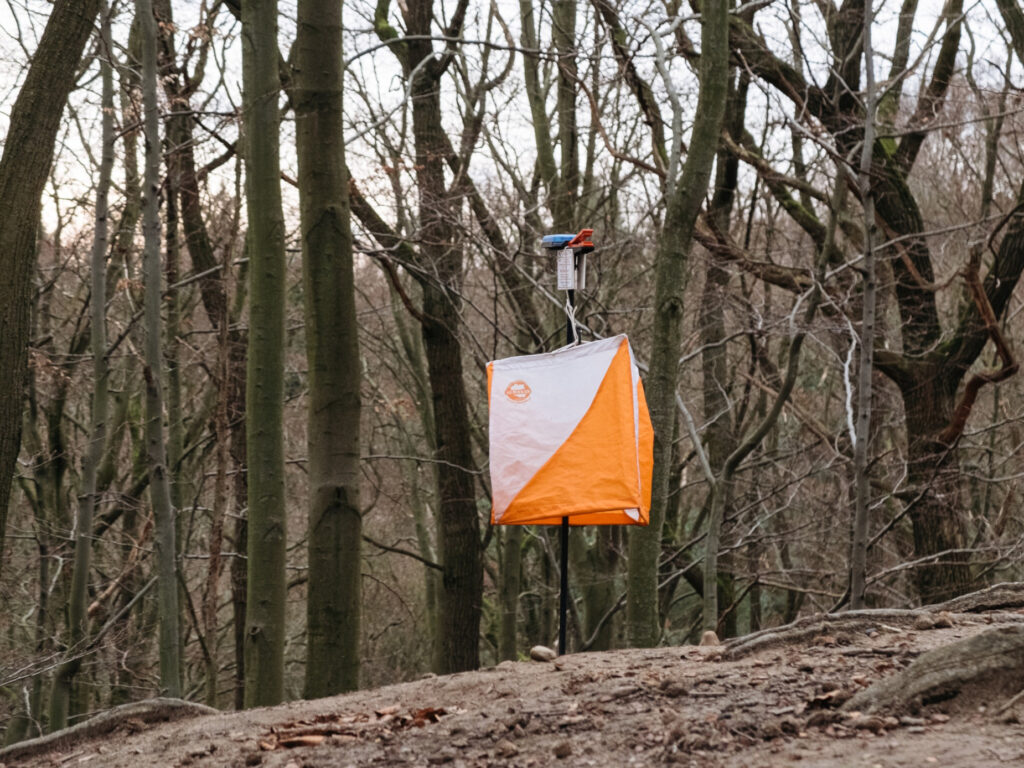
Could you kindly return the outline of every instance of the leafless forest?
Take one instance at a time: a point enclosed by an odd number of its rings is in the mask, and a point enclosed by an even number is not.
[[[1024,238],[1024,13],[1019,0],[787,0],[660,2],[347,0],[7,0],[0,9],[0,725],[6,744],[66,725],[95,710],[164,693],[231,709],[497,664],[555,640],[558,598],[557,529],[490,526],[486,362],[563,346],[566,319],[542,235],[593,228],[595,245],[575,314],[584,340],[626,332],[644,369],[656,439],[651,527],[572,530],[569,650],[694,643],[707,628],[725,638],[792,621],[805,612],[933,604],[991,584],[1022,580],[1024,399],[1018,365]]]

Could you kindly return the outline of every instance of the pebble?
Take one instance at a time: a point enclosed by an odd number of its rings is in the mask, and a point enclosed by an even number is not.
[[[920,615],[914,621],[913,628],[920,631],[932,629],[937,625],[931,616],[925,615]]]
[[[535,661],[546,662],[553,662],[557,657],[557,653],[550,648],[540,645],[531,647],[530,652],[530,658]]]
[[[560,759],[564,759],[572,754],[572,745],[567,741],[563,741],[556,745],[553,751],[556,758]]]
[[[706,630],[702,635],[699,645],[702,646],[717,646],[721,644],[717,634],[711,630]]]
[[[515,757],[519,752],[519,748],[514,743],[507,739],[500,739],[495,745],[495,749],[497,756],[505,758]]]

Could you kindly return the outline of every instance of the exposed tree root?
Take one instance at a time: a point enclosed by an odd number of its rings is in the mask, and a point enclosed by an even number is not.
[[[973,613],[1024,608],[1024,583],[1007,583],[994,586],[941,603],[916,609],[871,609],[805,616],[785,626],[766,629],[727,642],[724,659],[735,660],[767,648],[805,642],[824,634],[865,631],[887,625],[909,628],[942,612],[950,614],[950,619],[977,620]],[[1024,615],[992,615],[993,622],[1024,622]]]
[[[952,699],[972,688],[989,703],[1002,694],[1011,695],[1020,688],[1020,682],[1024,674],[1024,625],[999,627],[967,639],[924,653],[906,669],[875,684],[856,695],[843,705],[844,710],[872,713],[912,711],[930,703]]]
[[[784,626],[763,630],[728,641],[723,658],[727,660],[736,660],[768,648],[807,642],[819,636],[841,632],[855,632],[876,629],[881,624],[910,627],[919,618],[929,616],[929,612],[924,609],[909,610],[893,609],[866,609],[832,614],[816,614],[804,617]]]
[[[155,698],[125,704],[100,713],[84,721],[59,731],[11,745],[0,750],[0,762],[8,764],[86,739],[106,734],[126,725],[140,725],[156,722],[163,722],[207,714],[215,714],[219,711],[204,705],[173,698]]]
[[[995,585],[981,590],[954,598],[938,605],[930,606],[925,610],[934,611],[948,611],[954,613],[966,613],[1024,608],[1024,583],[1015,582]]]

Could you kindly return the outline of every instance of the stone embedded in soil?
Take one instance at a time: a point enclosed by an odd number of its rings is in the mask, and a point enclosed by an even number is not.
[[[556,758],[560,759],[564,759],[572,754],[572,747],[569,741],[563,741],[555,746],[553,752]]]
[[[722,645],[716,633],[711,630],[706,630],[702,635],[699,645],[703,647],[710,646],[715,646]]]
[[[540,645],[530,648],[530,657],[532,660],[544,662],[553,662],[557,657],[557,653],[550,648]]]
[[[495,751],[497,756],[505,758],[515,757],[519,752],[519,748],[514,743],[507,739],[500,739],[495,745]]]
[[[936,624],[935,620],[931,616],[925,615],[921,615],[914,620],[913,627],[916,630],[923,631],[935,628]]]

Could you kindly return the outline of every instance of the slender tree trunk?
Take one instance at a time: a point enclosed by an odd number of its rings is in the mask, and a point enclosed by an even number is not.
[[[283,700],[286,588],[286,518],[283,431],[283,394],[285,278],[284,227],[280,189],[277,30],[277,0],[250,0],[242,4],[242,31],[246,175],[250,293],[246,418],[248,473],[248,574],[245,641],[246,707],[278,704]]]
[[[160,685],[162,695],[181,697],[181,676],[175,511],[172,506],[163,417],[163,366],[161,336],[161,258],[159,205],[161,149],[157,95],[157,26],[150,0],[136,0],[136,11],[142,34],[142,77],[146,157],[143,190],[143,225],[144,241],[143,276],[145,287],[145,334],[146,440],[150,477],[150,490],[156,528],[154,537],[158,572]]]
[[[671,471],[671,443],[676,415],[675,395],[678,378],[678,359],[682,336],[683,296],[694,225],[709,183],[728,93],[728,0],[705,0],[702,22],[702,54],[700,65],[700,88],[696,119],[682,176],[669,199],[655,267],[655,313],[650,367],[647,379],[647,398],[655,434],[652,504],[649,527],[630,529],[629,545],[627,619],[629,642],[636,646],[654,646],[660,639],[660,629],[657,604],[657,579],[663,521],[669,493],[668,478]]]
[[[2,568],[8,504],[21,437],[22,403],[29,338],[29,320],[41,196],[51,166],[54,145],[67,97],[74,85],[79,62],[99,7],[99,0],[57,0],[11,113],[0,162],[0,296],[0,412],[0,573]]]
[[[576,0],[554,0],[552,7],[552,35],[558,59],[558,70],[556,108],[558,116],[558,133],[560,153],[560,171],[550,203],[555,231],[573,231],[577,224],[574,220],[579,183],[578,133],[576,115],[577,68],[576,61]]]
[[[194,134],[196,119],[190,104],[196,75],[181,71],[176,65],[172,6],[170,0],[156,0],[155,6],[161,25],[161,66],[163,87],[174,114],[167,121],[168,173],[180,201],[179,209],[185,244],[195,273],[199,273],[199,292],[206,315],[218,334],[220,367],[217,382],[220,392],[215,420],[217,436],[218,473],[209,539],[210,554],[204,610],[204,634],[211,665],[207,672],[207,703],[214,707],[216,699],[218,645],[216,608],[217,590],[222,570],[223,522],[229,503],[225,474],[229,464],[234,468],[231,495],[236,512],[232,535],[236,553],[244,553],[247,545],[245,514],[247,510],[245,404],[246,336],[237,320],[244,308],[246,292],[244,278],[238,278],[233,307],[230,301],[234,247],[225,248],[224,263],[219,263],[207,228],[200,196],[200,182],[195,163]],[[244,557],[234,557],[230,565],[234,631],[235,681],[235,708],[243,707],[246,562]],[[232,242],[240,229],[237,213],[232,223]]]
[[[864,608],[867,560],[868,516],[870,497],[870,487],[868,475],[868,443],[870,438],[873,391],[872,387],[877,285],[873,239],[874,217],[874,201],[870,176],[875,137],[875,112],[877,101],[874,78],[872,39],[871,35],[874,16],[872,3],[865,3],[862,45],[864,53],[866,80],[865,102],[866,110],[859,183],[863,202],[864,222],[864,258],[862,266],[863,304],[860,342],[854,453],[855,490],[856,494],[851,546],[850,610],[858,610]]]
[[[719,472],[736,446],[733,410],[728,392],[729,382],[725,319],[725,310],[729,297],[730,273],[717,255],[709,252],[700,306],[698,310],[701,345],[703,410],[706,425],[704,431],[708,461],[713,471]],[[715,189],[709,208],[709,214],[720,232],[729,232],[738,181],[738,157],[723,149],[718,152]],[[736,82],[734,72],[730,72],[729,91],[724,129],[733,141],[739,142],[744,130],[746,99],[749,80],[743,71]],[[734,574],[719,568],[717,583],[709,586],[719,590],[722,601],[729,606],[734,588]],[[732,611],[724,620],[722,635],[727,637],[736,635],[736,611]],[[727,506],[731,500],[727,495],[720,500]],[[708,494],[715,493],[712,486]]]
[[[418,237],[422,245],[418,256],[429,277],[422,279],[423,299],[421,324],[435,426],[438,489],[439,555],[444,570],[439,605],[438,670],[445,673],[474,669],[479,665],[479,636],[482,607],[483,568],[467,398],[463,376],[462,350],[459,335],[464,254],[456,241],[455,219],[456,209],[445,179],[445,162],[451,147],[441,121],[440,81],[445,69],[444,60],[435,55],[432,42],[433,0],[415,0],[406,4],[404,12],[409,39],[396,43],[393,49],[411,86],[416,176],[420,217]],[[375,24],[379,37],[394,40],[398,35],[387,20],[387,0],[376,7]],[[449,33],[459,35],[467,4],[462,0],[452,15]]]
[[[434,421],[429,382],[424,359],[422,337],[409,328],[407,313],[392,285],[389,292],[392,318],[395,324],[399,340],[413,379],[418,418],[430,453],[435,453]],[[421,461],[404,461],[403,466],[409,491],[418,547],[421,556],[432,562],[437,562],[436,546],[436,517],[430,509],[435,497],[423,489],[420,475]],[[442,587],[441,574],[437,569],[423,565],[426,619],[429,638],[426,654],[434,671],[438,670],[437,640],[439,636],[438,611],[439,594]],[[407,455],[415,456],[418,448],[410,432],[404,432],[403,437]],[[432,489],[437,490],[437,464],[430,463],[426,469]]]
[[[88,581],[93,535],[93,519],[98,503],[97,475],[104,451],[107,431],[108,383],[106,324],[106,255],[108,247],[108,199],[114,160],[113,87],[112,50],[109,15],[104,1],[101,32],[102,130],[102,150],[96,194],[94,239],[91,260],[91,349],[93,357],[93,392],[89,442],[83,462],[82,490],[79,500],[71,589],[69,602],[70,658],[58,668],[51,697],[50,726],[53,731],[67,726],[68,703],[72,682],[81,665],[81,653],[87,637],[86,605],[88,597]]]
[[[545,94],[540,82],[539,55],[533,52],[538,50],[538,34],[534,17],[533,0],[519,0],[521,22],[521,41],[523,48],[524,85],[531,112],[531,124],[533,129],[537,154],[537,163],[539,176],[547,190],[549,208],[559,197],[559,176],[554,154],[550,127],[545,100]],[[552,211],[557,226],[563,226],[560,216],[552,207]]]
[[[343,123],[342,7],[338,0],[299,0],[293,96],[296,114],[296,141],[298,153],[309,392],[308,441],[310,499],[308,531],[309,571],[307,606],[307,655],[304,697],[315,698],[355,689],[359,686],[361,581],[360,438],[360,367]]]
[[[522,566],[523,526],[507,526],[502,537],[500,573],[499,612],[500,616],[499,627],[498,656],[499,660],[516,660],[518,656],[517,645],[517,628],[518,606],[521,584]]]

